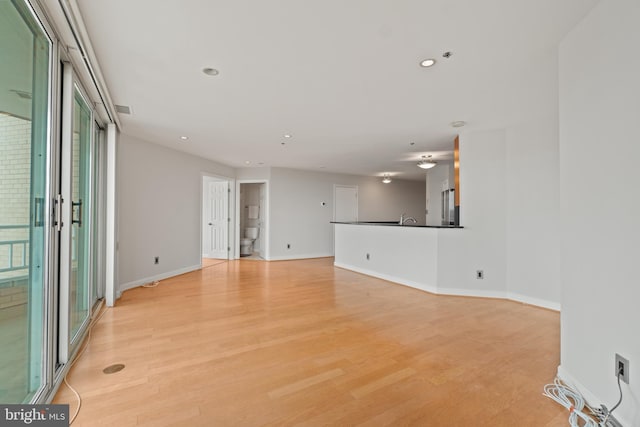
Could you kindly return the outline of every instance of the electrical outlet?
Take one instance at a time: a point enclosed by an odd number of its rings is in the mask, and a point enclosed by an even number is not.
[[[366,255],[366,260],[370,260],[370,255],[368,252]]]
[[[287,249],[290,249],[291,247],[291,245],[289,244],[287,244]]]
[[[615,358],[615,374],[616,378],[620,373],[620,379],[627,384],[629,384],[629,362],[627,359],[616,353]]]
[[[484,274],[483,270],[477,270],[476,273],[476,279],[482,280],[483,278],[484,280]]]
[[[159,264],[159,257],[157,256],[155,257],[154,258],[154,264]]]

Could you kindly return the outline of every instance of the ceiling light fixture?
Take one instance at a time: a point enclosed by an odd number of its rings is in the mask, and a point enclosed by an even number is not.
[[[219,74],[219,70],[215,69],[216,68],[207,67],[202,70],[203,73],[209,76],[216,76]]]
[[[290,134],[284,134],[284,136],[283,134],[284,138],[290,138],[293,136]]]
[[[246,165],[250,165],[251,163],[251,161],[247,160],[244,162]]]
[[[429,169],[434,167],[437,163],[433,160],[431,155],[427,156],[422,156],[421,160],[418,162],[417,166],[423,169]]]
[[[430,59],[425,59],[420,62],[420,66],[426,68],[432,67],[436,62],[436,60],[434,59],[428,58]]]
[[[188,137],[186,136],[180,136],[180,139],[184,141],[184,140],[188,140]]]
[[[384,174],[382,181],[383,183],[387,184],[392,182],[392,180],[389,174]]]
[[[466,122],[464,121],[452,121],[450,125],[455,128],[457,128],[462,127],[466,125]]]

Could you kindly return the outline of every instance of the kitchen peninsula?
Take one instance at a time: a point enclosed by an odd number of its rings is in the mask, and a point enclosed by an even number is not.
[[[450,260],[442,259],[439,246],[442,240],[451,237],[451,233],[461,233],[463,227],[453,226],[401,225],[395,222],[334,222],[335,266],[398,283],[433,293],[438,293],[438,273],[439,265]]]

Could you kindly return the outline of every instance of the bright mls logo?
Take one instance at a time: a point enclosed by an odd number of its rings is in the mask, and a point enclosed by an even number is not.
[[[25,426],[54,427],[69,427],[69,405],[17,405],[0,405],[0,427]]]

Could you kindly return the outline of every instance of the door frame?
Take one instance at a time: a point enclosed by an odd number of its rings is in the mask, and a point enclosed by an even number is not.
[[[240,216],[242,210],[240,206],[240,184],[265,184],[265,193],[263,223],[261,232],[264,239],[264,260],[270,260],[270,247],[269,243],[270,239],[270,230],[269,209],[270,203],[269,199],[270,195],[269,180],[265,179],[244,179],[240,180],[236,180],[235,193],[235,241],[239,243],[241,236],[240,223],[241,225]],[[234,259],[240,259],[240,246],[239,244],[235,246]]]
[[[235,229],[235,193],[233,189],[235,188],[235,179],[224,176],[206,172],[201,172],[200,177],[199,218],[200,230],[198,242],[198,248],[200,268],[202,268],[202,251],[204,227],[203,225],[204,219],[204,199],[205,181],[207,177],[219,181],[226,181],[229,189],[228,206],[228,216],[230,220],[228,224],[227,235],[227,244],[229,248],[227,259],[231,260],[236,250],[236,240],[232,238],[232,234],[231,231]]]

